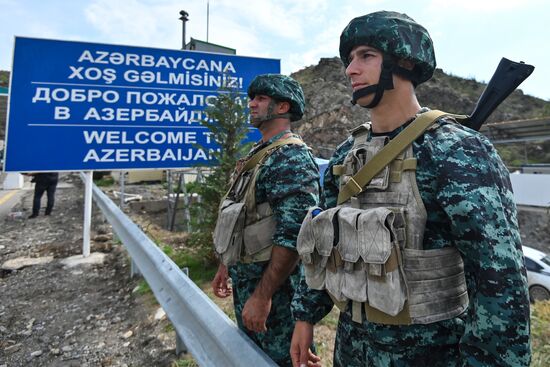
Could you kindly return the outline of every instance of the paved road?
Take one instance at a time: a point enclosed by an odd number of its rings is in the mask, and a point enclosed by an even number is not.
[[[23,195],[27,193],[33,195],[27,191],[34,191],[34,184],[30,183],[31,177],[25,176],[24,179],[24,185],[22,189],[4,190],[3,185],[5,174],[0,172],[0,222],[4,220],[11,212],[13,216],[19,214],[27,218],[31,213],[32,200],[29,205],[23,206],[23,211],[19,210],[16,212],[12,213],[13,208],[20,202]],[[71,187],[73,186],[62,181],[61,180],[57,186],[57,190]],[[47,196],[45,192],[42,197],[42,201],[41,209],[45,208]],[[61,177],[67,173],[62,173],[60,177]]]
[[[16,204],[20,202],[21,197],[26,190],[31,190],[32,188],[30,182],[26,178],[23,189],[5,190],[3,188],[3,183],[5,174],[1,173],[0,176],[0,221],[3,221],[6,216],[10,213],[12,209]]]

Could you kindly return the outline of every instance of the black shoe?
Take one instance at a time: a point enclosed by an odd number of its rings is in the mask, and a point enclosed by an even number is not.
[[[32,219],[37,217],[39,215],[35,214],[33,214],[29,216],[28,219]]]
[[[45,215],[47,216],[51,215],[51,212],[46,212]]]

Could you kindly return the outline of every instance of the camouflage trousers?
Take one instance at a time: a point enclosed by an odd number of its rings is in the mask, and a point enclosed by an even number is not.
[[[461,364],[458,343],[447,345],[429,345],[425,346],[413,345],[394,345],[384,344],[369,340],[369,336],[363,324],[352,321],[350,314],[342,312],[340,315],[335,342],[334,359],[334,367],[364,367],[368,366],[385,367],[426,367],[430,366],[453,367]]]
[[[244,327],[242,319],[242,312],[245,304],[252,294],[256,286],[260,279],[256,278],[252,279],[238,276],[238,272],[234,271],[230,271],[232,282],[235,313],[238,326],[243,331],[272,359],[280,366],[292,366],[290,355],[290,344],[295,323],[292,316],[290,306],[294,294],[294,290],[289,279],[282,285],[272,298],[272,307],[266,323],[267,331],[263,333],[258,333],[252,332]]]

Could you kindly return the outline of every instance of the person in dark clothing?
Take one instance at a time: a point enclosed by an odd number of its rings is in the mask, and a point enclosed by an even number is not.
[[[33,178],[30,182],[35,182],[35,188],[34,193],[32,213],[28,218],[34,218],[38,216],[40,209],[40,204],[43,193],[47,191],[47,203],[45,213],[45,215],[50,215],[54,205],[56,188],[58,181],[58,173],[54,172],[46,172],[44,173],[39,173],[33,174]]]

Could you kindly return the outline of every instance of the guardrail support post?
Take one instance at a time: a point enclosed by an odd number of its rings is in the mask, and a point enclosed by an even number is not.
[[[176,330],[176,355],[179,356],[183,353],[184,354],[185,354],[189,351],[188,350],[185,344]]]
[[[178,356],[183,353],[187,353],[189,351],[188,350],[185,344],[180,336],[176,330],[176,355]],[[187,276],[189,276],[189,269],[188,267],[184,267],[180,270]]]
[[[130,276],[132,278],[135,276],[140,276],[142,275],[137,265],[133,259],[131,259]]]

